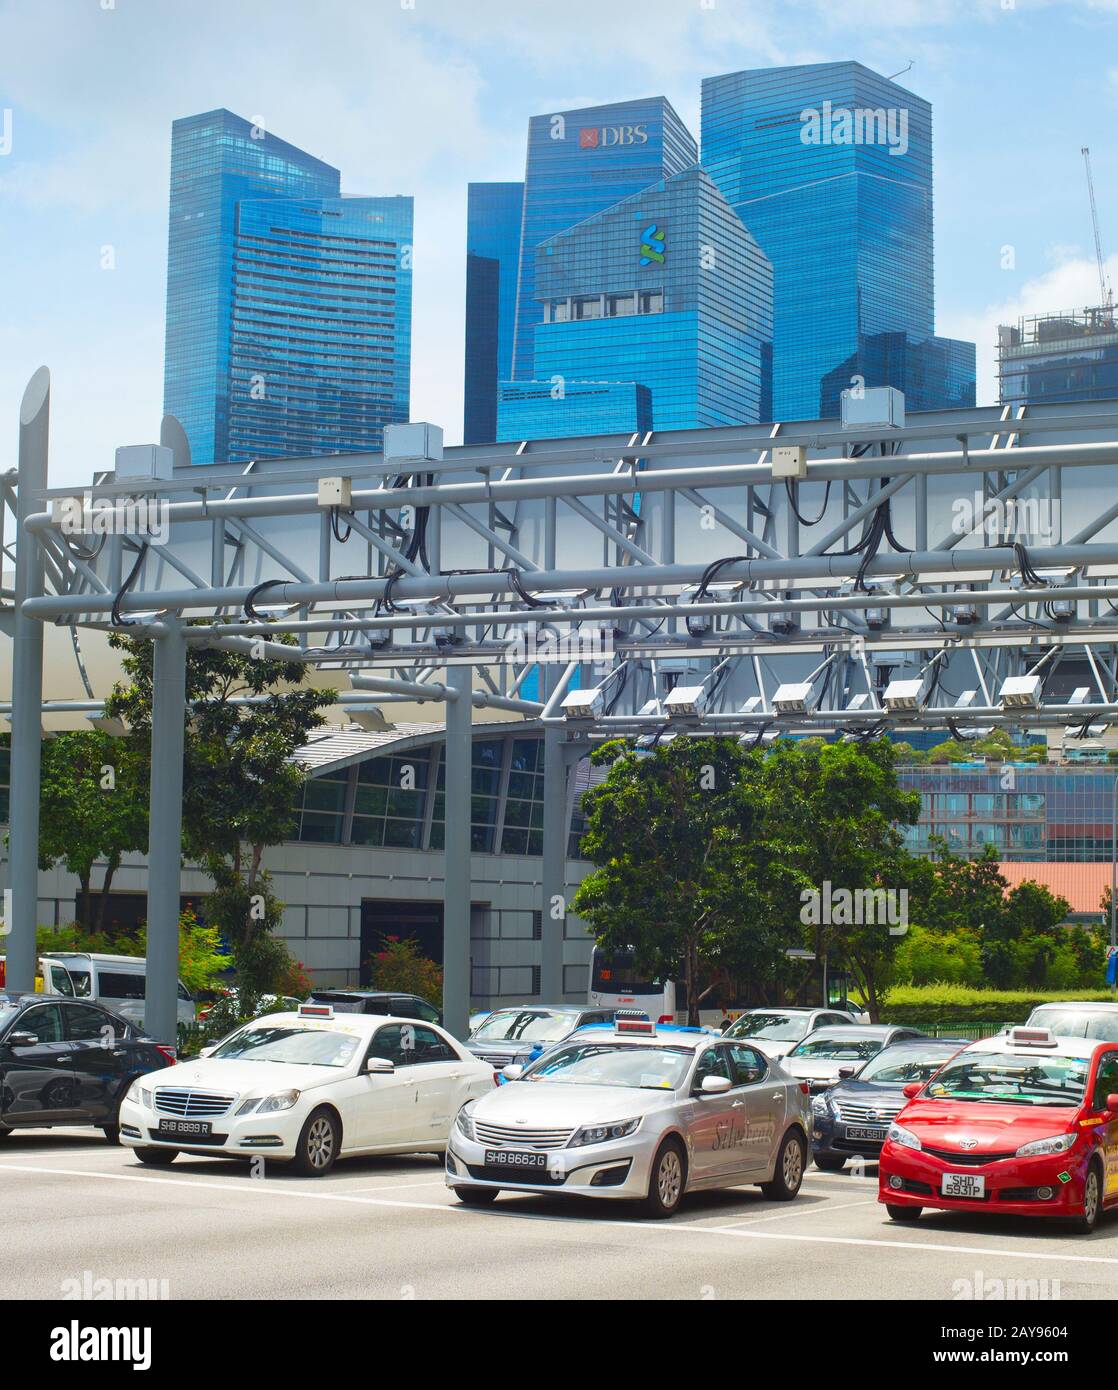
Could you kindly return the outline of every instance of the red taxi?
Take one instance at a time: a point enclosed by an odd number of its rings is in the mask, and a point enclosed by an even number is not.
[[[1118,1043],[1055,1036],[1046,1029],[1019,1027],[968,1046],[943,1065],[927,1082],[904,1088],[909,1101],[889,1129],[879,1164],[879,1198],[894,1221],[914,1221],[924,1208],[1070,1218],[1082,1232],[1095,1230],[1104,1208],[1118,1201]]]

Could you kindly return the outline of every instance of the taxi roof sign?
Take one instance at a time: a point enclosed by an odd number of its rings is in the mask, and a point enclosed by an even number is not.
[[[327,1004],[313,1004],[305,1003],[300,1005],[298,1012],[300,1017],[328,1018],[332,1019],[334,1015],[333,1005]]]
[[[654,1035],[656,1030],[655,1025],[646,1017],[620,1017],[615,1018],[616,1033],[621,1034],[631,1034]]]
[[[1048,1028],[1018,1026],[1009,1029],[1009,1036],[1011,1045],[1050,1048],[1055,1048],[1059,1045],[1054,1034]]]

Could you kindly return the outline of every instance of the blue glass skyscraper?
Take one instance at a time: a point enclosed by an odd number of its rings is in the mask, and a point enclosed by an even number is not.
[[[772,270],[765,256],[706,172],[697,166],[659,182],[547,240],[536,251],[535,286],[543,320],[534,329],[533,369],[538,386],[553,389],[540,395],[536,411],[501,412],[501,439],[601,432],[607,427],[588,414],[581,429],[567,399],[576,383],[635,382],[649,391],[652,429],[660,430],[755,422],[769,417],[772,316]],[[624,428],[641,428],[636,419]]]
[[[466,314],[463,443],[493,442],[497,437],[497,382],[511,376],[524,184],[520,182],[500,183],[471,183],[468,187],[467,220]]]
[[[175,121],[172,133],[164,408],[183,422],[194,463],[379,448],[384,422],[408,419],[411,297],[411,199],[341,198],[339,171],[225,109]]]
[[[870,384],[903,385],[901,381],[872,379],[884,360],[882,335],[902,335],[913,364],[912,379],[932,380],[945,353],[955,377],[974,346],[941,339],[942,349],[934,347],[933,218],[931,108],[926,101],[858,63],[842,62],[738,72],[704,80],[702,96],[702,162],[774,264],[773,408],[776,419],[802,419],[827,414],[839,371]],[[913,409],[952,404],[926,395]]]
[[[534,330],[542,314],[535,290],[536,248],[544,241],[629,196],[696,163],[698,154],[695,141],[665,97],[658,97],[535,116],[530,119],[525,177],[512,377],[520,379],[533,377]]]

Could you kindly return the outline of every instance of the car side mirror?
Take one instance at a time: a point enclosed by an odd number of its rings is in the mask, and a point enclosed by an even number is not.
[[[508,1081],[514,1081],[519,1079],[523,1075],[524,1067],[518,1064],[508,1064],[502,1070],[501,1075]]]
[[[392,1060],[374,1056],[367,1059],[365,1067],[366,1072],[370,1074],[386,1075],[394,1073],[395,1069],[395,1065]]]
[[[1113,1114],[1118,1114],[1118,1094],[1107,1094],[1106,1103],[1106,1107],[1107,1111]]]
[[[723,1094],[732,1088],[732,1083],[730,1079],[724,1076],[710,1075],[704,1078],[700,1087],[700,1094],[704,1096],[714,1096]]]
[[[922,1088],[922,1083],[916,1082],[912,1082],[905,1085],[903,1089],[903,1095],[908,1099],[912,1099],[919,1093]]]
[[[37,1045],[39,1040],[37,1035],[28,1031],[16,1031],[9,1035],[7,1041],[9,1046],[16,1047],[27,1047]]]
[[[857,1069],[854,1065],[846,1064],[839,1067],[837,1076],[841,1079],[846,1079],[855,1076]]]

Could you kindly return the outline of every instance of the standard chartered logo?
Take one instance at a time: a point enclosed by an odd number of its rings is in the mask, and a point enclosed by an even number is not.
[[[665,260],[666,244],[666,234],[664,229],[655,224],[650,224],[642,234],[640,265],[644,266],[654,263],[663,264]]]

